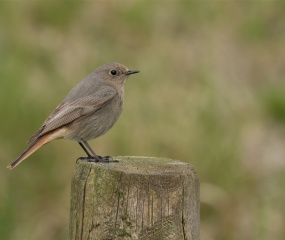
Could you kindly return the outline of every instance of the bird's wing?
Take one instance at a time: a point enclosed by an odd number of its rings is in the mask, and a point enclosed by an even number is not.
[[[65,103],[63,102],[54,110],[46,120],[38,131],[29,139],[29,143],[33,142],[39,137],[49,132],[65,125],[72,122],[80,117],[90,114],[95,112],[109,103],[114,97],[117,93],[115,89],[109,88],[104,91],[98,91],[98,93],[84,97],[74,101]]]

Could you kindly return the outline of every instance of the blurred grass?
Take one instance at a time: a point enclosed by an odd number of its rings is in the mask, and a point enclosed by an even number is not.
[[[0,240],[67,239],[68,229],[70,182],[75,163],[75,158],[83,154],[76,143],[65,141],[52,142],[36,153],[12,172],[6,171],[5,166],[25,148],[27,139],[34,133],[48,115],[74,85],[95,68],[106,62],[118,61],[133,69],[141,70],[140,74],[130,79],[125,86],[125,110],[119,121],[108,134],[92,142],[93,147],[102,155],[131,155],[164,156],[190,162],[195,166],[201,181],[201,239],[207,240],[218,239],[285,239],[285,212],[284,208],[285,194],[283,190],[285,182],[285,130],[284,125],[285,113],[284,76],[285,4],[281,1],[141,1],[122,0],[118,1],[75,1],[63,2],[49,1],[0,1],[0,107],[2,111],[1,120],[0,153],[2,165],[0,169]]]

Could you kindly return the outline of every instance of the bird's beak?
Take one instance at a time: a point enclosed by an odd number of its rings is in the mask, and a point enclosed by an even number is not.
[[[141,71],[132,70],[128,70],[126,74],[127,75],[135,74],[140,72]]]

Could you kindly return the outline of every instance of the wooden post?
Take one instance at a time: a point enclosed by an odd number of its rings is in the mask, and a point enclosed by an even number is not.
[[[70,240],[110,240],[114,239],[127,240],[139,239],[140,240],[166,240],[170,239],[177,240],[199,240],[199,181],[192,165],[175,160],[159,158],[141,157],[115,157],[120,161],[117,163],[90,163],[82,161],[78,161],[72,182],[71,191],[70,234]]]

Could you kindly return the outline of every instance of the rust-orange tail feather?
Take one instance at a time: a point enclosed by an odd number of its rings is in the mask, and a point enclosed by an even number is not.
[[[57,129],[54,131],[47,133],[47,134],[40,137],[25,150],[18,158],[7,166],[7,168],[11,170],[12,169],[15,167],[28,157],[38,149],[45,144],[52,141],[56,139],[62,138],[65,134],[66,133],[66,129],[64,126],[63,128]]]
[[[11,170],[12,169],[22,162],[24,160],[38,149],[47,142],[47,140],[48,136],[43,136],[37,140],[24,151],[18,158],[7,166],[7,168]]]

